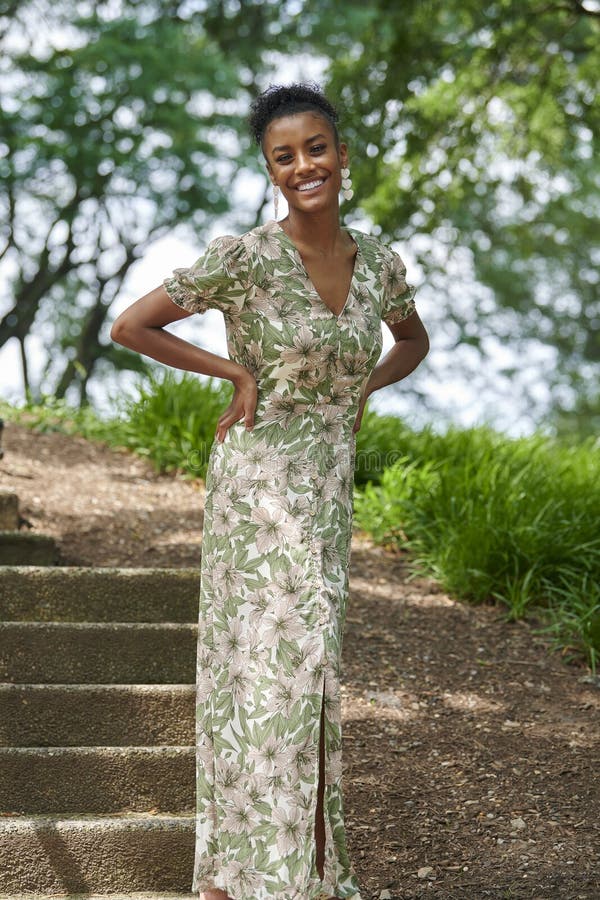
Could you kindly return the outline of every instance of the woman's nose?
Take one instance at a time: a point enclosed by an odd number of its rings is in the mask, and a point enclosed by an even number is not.
[[[308,154],[298,153],[296,160],[296,168],[297,172],[302,172],[311,171],[315,169],[314,159]]]

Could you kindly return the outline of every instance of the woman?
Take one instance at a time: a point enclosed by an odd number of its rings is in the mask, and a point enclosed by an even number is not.
[[[404,282],[405,268],[399,256],[376,239],[339,225],[339,192],[350,192],[347,146],[339,141],[335,110],[316,85],[272,86],[253,103],[250,124],[275,190],[286,198],[290,214],[280,222],[272,220],[241,236],[216,238],[193,267],[180,269],[118,317],[111,332],[113,340],[174,367],[232,380],[233,400],[220,417],[209,459],[203,537],[197,667],[197,785],[196,854],[192,890],[207,900],[301,900],[360,897],[358,881],[347,852],[343,818],[340,677],[341,646],[348,590],[356,432],[369,394],[412,373],[428,352],[427,334],[414,307],[414,288]],[[226,320],[229,360],[202,350],[163,330],[165,324],[211,308],[220,309]],[[390,327],[396,343],[379,364],[382,319]]]

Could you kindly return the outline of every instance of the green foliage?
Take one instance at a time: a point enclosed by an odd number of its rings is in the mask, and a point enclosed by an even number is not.
[[[322,17],[312,36],[330,56],[328,89],[342,100],[342,132],[349,143],[356,200],[388,236],[407,242],[423,269],[426,287],[437,300],[430,317],[441,348],[443,334],[458,369],[471,370],[484,384],[488,347],[500,342],[514,351],[516,374],[527,365],[531,342],[545,345],[554,362],[544,367],[543,380],[558,404],[568,393],[596,397],[600,388],[600,301],[593,255],[600,205],[600,159],[593,149],[593,137],[600,129],[600,95],[597,90],[597,74],[600,69],[600,9],[574,0],[552,5],[538,0],[449,0],[443,3],[377,0],[369,4],[348,0],[341,18],[336,0],[317,0],[309,6]],[[543,405],[532,396],[529,409],[539,418]],[[334,43],[326,23],[336,23],[339,34]],[[531,376],[539,381],[541,365]]]
[[[204,382],[185,372],[181,378],[168,370],[165,375],[151,377],[147,384],[140,387],[139,396],[123,403],[121,416],[120,443],[150,460],[160,472],[177,471],[195,477],[205,477],[209,453],[216,430],[218,418],[230,402],[234,388],[228,381],[208,379]]]
[[[114,422],[101,419],[91,406],[72,407],[63,399],[50,395],[42,397],[41,402],[30,398],[17,408],[0,399],[0,417],[7,421],[13,421],[26,426],[39,433],[51,433],[55,432],[82,436],[92,440],[110,443],[110,437],[114,432]]]
[[[379,542],[389,542],[410,551],[413,570],[434,576],[448,591],[475,602],[495,600],[507,605],[509,618],[520,618],[533,608],[546,610],[555,623],[551,630],[565,638],[565,630],[559,623],[568,623],[568,631],[588,653],[594,667],[600,648],[598,629],[600,597],[590,586],[600,584],[600,536],[597,529],[600,510],[600,456],[594,439],[570,447],[540,435],[512,441],[484,427],[467,430],[450,429],[445,435],[435,435],[430,428],[416,434],[402,428],[400,444],[405,455],[384,471],[380,482],[355,491],[355,521]]]
[[[245,165],[256,166],[256,152],[236,139],[245,117],[250,71],[261,72],[261,38],[277,7],[259,5],[252,19],[254,41],[230,42],[232,22],[219,2],[208,0],[202,16],[181,5],[142,0],[71,4],[61,0],[27,0],[14,6],[0,30],[0,71],[4,88],[0,102],[0,178],[4,188],[0,205],[0,276],[7,281],[9,302],[0,315],[0,347],[15,337],[26,356],[26,340],[32,333],[46,346],[47,364],[40,383],[63,397],[71,385],[78,387],[82,403],[98,360],[106,361],[103,370],[140,367],[134,354],[114,354],[108,335],[108,312],[130,268],[152,242],[186,223],[202,247],[202,234],[218,215],[228,213],[231,188],[237,171]]]
[[[574,404],[566,407],[557,405],[552,416],[552,423],[557,435],[565,442],[577,442],[583,438],[600,435],[600,393],[595,396],[586,395],[585,386],[580,383],[585,380],[579,377],[577,381],[581,386],[581,391]]]
[[[360,428],[356,436],[356,451],[355,484],[360,485],[370,483],[379,483],[385,470],[397,460],[403,457],[406,447],[413,437],[414,433],[396,416],[379,414],[371,410],[367,404],[363,416]]]
[[[597,580],[580,571],[571,572],[565,565],[559,576],[559,583],[554,590],[557,602],[550,604],[545,612],[549,622],[541,631],[554,637],[554,647],[573,647],[577,653],[583,646],[587,653],[593,674],[597,671],[600,658],[600,587]]]

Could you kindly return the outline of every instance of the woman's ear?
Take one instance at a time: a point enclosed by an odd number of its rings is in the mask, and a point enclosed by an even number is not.
[[[348,151],[347,144],[342,142],[339,146],[339,155],[342,169],[348,167]]]
[[[267,160],[266,164],[267,172],[272,184],[276,186],[276,181],[273,174],[271,167],[269,162]]]

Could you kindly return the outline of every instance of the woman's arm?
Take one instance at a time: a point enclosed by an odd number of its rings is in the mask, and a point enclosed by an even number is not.
[[[228,379],[234,382],[243,373],[248,374],[246,369],[232,361],[198,347],[164,330],[163,326],[187,317],[193,314],[174,304],[164,287],[160,286],[143,296],[118,316],[113,324],[110,335],[113,341],[175,368]]]
[[[175,305],[163,286],[159,286],[135,302],[118,316],[111,329],[110,336],[113,341],[165,364],[180,369],[215,377],[229,379],[235,386],[234,396],[231,404],[219,420],[217,436],[221,441],[228,426],[241,418],[245,419],[246,427],[252,427],[257,397],[257,386],[254,376],[244,367],[233,361],[198,347],[164,330],[164,326],[193,314]]]
[[[425,357],[429,350],[429,339],[425,328],[416,311],[405,319],[395,324],[388,325],[395,339],[395,344],[383,358],[374,368],[362,394],[353,429],[354,434],[360,429],[365,405],[370,394],[383,387],[401,380],[413,371]]]
[[[387,325],[394,337],[395,343],[379,363],[375,366],[367,383],[365,391],[367,396],[380,389],[403,379],[418,367],[429,351],[429,339],[425,328],[416,310],[405,319],[395,324]]]

